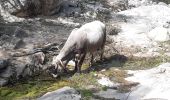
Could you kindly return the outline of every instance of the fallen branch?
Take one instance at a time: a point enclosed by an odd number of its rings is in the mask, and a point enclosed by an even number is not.
[[[46,45],[42,48],[40,48],[34,49],[34,50],[24,54],[18,54],[18,53],[11,56],[14,57],[19,57],[31,55],[39,52],[42,52],[46,54],[47,53],[50,51],[60,50],[59,47],[64,43],[57,44],[59,43],[53,43]]]

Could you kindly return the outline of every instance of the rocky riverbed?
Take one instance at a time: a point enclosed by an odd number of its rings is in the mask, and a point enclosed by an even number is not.
[[[169,82],[168,79],[169,75],[170,49],[170,7],[167,2],[154,1],[150,0],[146,0],[142,2],[137,0],[101,0],[97,1],[93,0],[71,0],[71,2],[65,0],[61,10],[58,14],[51,16],[43,16],[41,15],[34,18],[21,18],[11,15],[9,11],[0,3],[0,80],[0,91],[0,99],[33,99],[38,98],[39,100],[43,100],[47,99],[52,100],[58,95],[60,95],[57,99],[67,100],[68,98],[72,98],[74,100],[84,99],[105,100],[111,100],[116,99],[125,100],[148,99],[168,99]],[[103,62],[98,61],[98,57],[92,68],[88,68],[89,57],[87,56],[84,64],[83,65],[83,72],[81,75],[75,74],[63,74],[60,78],[55,79],[50,76],[51,72],[45,70],[51,62],[52,56],[57,55],[60,49],[70,33],[74,28],[78,28],[82,25],[93,20],[101,20],[107,25],[107,40],[105,48],[105,58]],[[67,68],[72,69],[72,63]]]

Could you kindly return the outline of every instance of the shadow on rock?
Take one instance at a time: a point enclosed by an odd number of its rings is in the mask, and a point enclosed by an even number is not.
[[[96,70],[94,71],[100,71],[106,69],[108,69],[112,67],[123,67],[123,66],[126,62],[128,59],[126,56],[117,54],[116,55],[106,58],[102,61],[98,61],[93,64],[92,66],[84,70],[83,72],[88,72]]]

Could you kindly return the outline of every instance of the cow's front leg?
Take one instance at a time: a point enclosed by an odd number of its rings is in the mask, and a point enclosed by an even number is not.
[[[64,73],[68,73],[69,71],[66,67],[69,61],[70,60],[65,60],[67,61],[63,61],[63,69]]]
[[[77,72],[78,68],[78,63],[80,58],[80,54],[75,54],[74,61],[75,59],[75,65],[74,72]]]
[[[86,54],[87,53],[83,53],[79,55],[80,57],[79,56],[80,59],[78,61],[77,68],[77,72],[80,73],[81,73],[81,67],[85,58]]]

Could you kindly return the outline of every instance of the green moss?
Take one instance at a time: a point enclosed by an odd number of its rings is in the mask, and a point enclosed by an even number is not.
[[[92,100],[90,99],[94,96],[92,91],[90,90],[85,89],[83,90],[84,89],[80,90],[79,91],[82,97],[82,100]]]
[[[106,62],[110,65],[107,65],[105,62],[103,66],[102,63],[95,63],[94,68],[95,71],[92,71],[88,73],[76,74],[69,76],[71,75],[61,77],[60,79],[54,79],[47,75],[48,76],[42,75],[34,77],[36,78],[31,78],[27,80],[22,81],[12,85],[3,87],[0,87],[0,100],[7,100],[26,99],[34,99],[46,93],[46,92],[53,91],[57,89],[61,88],[65,86],[69,86],[75,88],[80,91],[84,99],[84,100],[88,100],[93,96],[92,93],[92,92],[94,88],[98,91],[99,90],[105,90],[108,88],[106,87],[101,87],[98,83],[96,79],[100,77],[96,75],[102,74],[110,78],[110,80],[115,82],[122,83],[126,83],[128,82],[124,79],[127,75],[126,71],[123,70],[132,69],[132,70],[139,69],[146,69],[154,67],[165,61],[166,62],[170,61],[170,58],[168,57],[157,57],[155,58],[132,58],[123,63],[120,61],[116,60],[111,63],[110,62]],[[87,64],[83,64],[82,69],[84,70],[88,68],[89,67]],[[120,88],[120,92],[121,90],[125,91],[124,88]],[[105,69],[105,71],[101,70],[104,69]]]
[[[102,88],[103,91],[107,91],[108,87],[104,86]]]
[[[82,89],[87,88],[87,86],[92,85],[97,85],[97,81],[95,76],[94,75],[95,72],[91,72],[89,73],[75,74],[71,77],[69,81],[70,81],[72,87]]]
[[[95,75],[94,77],[94,72],[90,72],[92,73],[82,74],[76,74],[71,77],[65,78],[67,77],[61,77],[61,79],[52,79],[48,77],[38,77],[33,79],[25,80],[10,86],[0,87],[0,100],[8,100],[25,99],[34,99],[38,97],[39,97],[47,92],[56,90],[57,89],[61,88],[65,86],[69,86],[73,87],[77,89],[85,89],[88,85],[92,85],[97,84],[96,79]],[[89,93],[84,91],[81,93],[88,97],[88,96],[92,94]]]
[[[142,70],[151,68],[155,67],[164,62],[169,62],[170,60],[170,58],[169,57],[165,57],[161,56],[161,57],[147,58],[136,58],[130,59],[124,64],[122,68],[128,70]]]
[[[127,72],[123,70],[116,69],[113,67],[114,68],[110,68],[105,71],[99,72],[102,74],[110,78],[112,81],[120,83],[124,83],[128,82],[124,79],[127,75]]]
[[[65,80],[55,80],[57,79],[51,80],[47,80],[49,81],[43,80],[39,80],[36,78],[37,80],[33,79],[35,80],[30,80],[23,83],[22,82],[18,83],[15,84],[11,86],[1,87],[0,88],[0,100],[8,100],[25,99],[33,99],[38,97],[49,91],[52,91],[68,85],[69,83]]]

